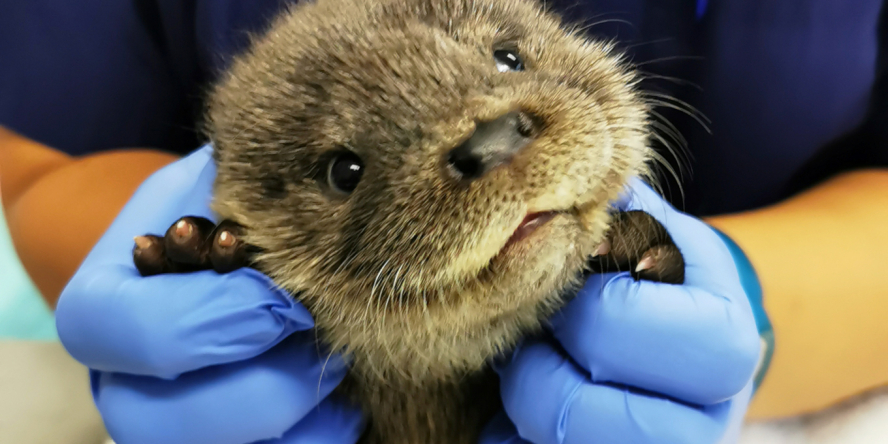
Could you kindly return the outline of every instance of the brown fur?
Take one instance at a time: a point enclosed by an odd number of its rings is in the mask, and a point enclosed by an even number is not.
[[[262,249],[255,265],[298,298],[314,314],[320,339],[334,350],[351,354],[354,364],[341,390],[360,403],[369,415],[371,426],[364,443],[472,443],[495,405],[496,381],[487,368],[492,357],[512,347],[519,338],[540,328],[542,320],[563,304],[563,294],[578,285],[587,259],[603,240],[610,220],[607,207],[630,176],[644,174],[649,156],[648,108],[635,88],[638,79],[608,45],[590,41],[530,0],[321,0],[301,5],[283,14],[246,55],[238,58],[212,94],[208,121],[218,166],[213,208],[217,213],[246,227],[245,241]],[[454,179],[442,165],[445,154],[473,132],[473,121],[493,118],[517,107],[540,117],[543,127],[537,138],[510,163],[468,184]],[[365,165],[364,177],[352,195],[340,196],[324,186],[326,154],[342,147],[359,154]],[[526,214],[546,210],[565,210],[525,241],[500,251]],[[497,72],[492,50],[501,48],[516,49],[528,67],[522,72]]]

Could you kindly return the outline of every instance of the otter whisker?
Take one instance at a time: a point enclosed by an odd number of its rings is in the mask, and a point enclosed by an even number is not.
[[[673,141],[677,143],[680,148],[687,149],[687,140],[685,138],[674,124],[657,111],[652,109],[649,112],[654,119],[651,123],[652,127],[657,129],[664,133],[673,139]]]
[[[672,176],[676,179],[676,183],[681,184],[681,180],[690,175],[690,166],[686,163],[690,160],[681,155],[685,150],[681,147],[669,143],[665,136],[657,131],[659,125],[652,125],[652,131],[651,136],[655,141],[659,142],[660,146],[675,160],[675,166],[671,162],[667,162],[665,157],[660,154],[657,150],[653,150],[652,157],[655,157],[658,162],[666,164],[665,167],[669,169],[677,168],[677,173],[672,170]]]
[[[368,299],[368,307],[375,302],[377,311],[379,311],[382,298],[376,296],[376,290],[377,290],[380,278],[382,275],[391,258],[384,262],[377,274],[373,282]],[[385,319],[384,316],[385,312],[383,309],[383,314],[382,323],[384,324]]]
[[[675,179],[682,201],[684,201],[685,197],[684,190],[678,174],[672,166],[663,156],[656,152],[654,152],[650,155],[654,163],[651,167],[652,169],[658,166],[664,169]],[[662,185],[657,175],[652,174],[647,177],[647,182],[659,195],[665,195]]]
[[[335,353],[331,351],[327,355],[323,363],[318,381],[317,389],[316,393],[319,404],[322,399],[321,391],[323,384],[323,379],[327,366]],[[318,352],[320,353],[320,346]]]
[[[404,279],[402,276],[400,282],[399,281],[400,274],[404,266],[404,263],[398,269],[395,275],[393,282],[393,294],[397,294],[398,301],[399,311],[403,313],[406,310],[404,302],[404,292],[403,283]]]
[[[700,56],[670,56],[668,57],[663,57],[649,60],[642,62],[633,63],[632,67],[636,69],[641,66],[665,62],[681,60],[704,60],[704,58]]]
[[[614,18],[615,19],[606,19],[600,20],[590,23],[580,25],[576,25],[568,30],[569,33],[576,34],[584,34],[593,27],[605,24],[612,23],[626,24],[632,28],[633,24],[627,20]]]
[[[676,142],[673,140],[667,140],[666,137],[670,135],[667,130],[658,123],[652,123],[650,135],[653,139],[660,143],[663,149],[667,150],[675,160],[678,168],[681,173],[685,172],[685,165],[689,171],[690,169],[690,155],[684,155],[687,151],[686,145],[682,146],[680,142],[677,144],[669,142]],[[675,179],[680,183],[683,176],[681,177],[676,176]],[[660,155],[654,149],[654,154]],[[665,158],[661,159],[665,162]],[[663,132],[666,132],[665,137]]]
[[[657,105],[677,110],[687,115],[697,121],[706,131],[710,131],[709,125],[711,122],[704,114],[693,106],[684,101],[673,97],[669,95],[648,90],[641,92],[650,104]]]
[[[689,86],[699,91],[703,91],[703,87],[698,84],[688,80],[676,77],[653,73],[642,70],[636,70],[636,71],[642,79],[650,79],[663,80],[671,82],[678,85]]]

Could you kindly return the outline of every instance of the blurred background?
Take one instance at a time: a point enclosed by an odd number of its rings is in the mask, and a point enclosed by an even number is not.
[[[0,207],[0,444],[99,444],[106,441],[106,434],[89,392],[88,372],[69,356],[58,341],[53,316],[23,268],[13,247],[7,226]]]
[[[19,261],[12,244],[2,207],[0,207],[0,281],[3,285],[0,291],[0,338],[7,340],[24,340],[50,342],[56,342],[57,336],[52,313],[43,300]]]

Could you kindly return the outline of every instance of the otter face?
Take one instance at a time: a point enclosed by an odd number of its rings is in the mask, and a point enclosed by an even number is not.
[[[618,195],[629,176],[643,174],[648,155],[647,107],[634,89],[636,79],[603,44],[587,41],[530,1],[462,0],[321,0],[295,8],[279,18],[249,52],[236,60],[212,96],[209,118],[218,167],[214,210],[246,227],[245,240],[265,251],[257,259],[258,267],[300,298],[313,313],[324,338],[335,348],[346,347],[374,368],[397,365],[414,378],[476,368],[555,308],[563,291],[574,282],[603,237],[609,220],[607,203]]]

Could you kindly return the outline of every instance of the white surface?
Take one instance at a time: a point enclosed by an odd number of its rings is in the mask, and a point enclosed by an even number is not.
[[[0,444],[101,444],[106,436],[101,420],[94,406],[90,392],[87,370],[69,356],[58,342],[19,341],[0,341]]]
[[[888,444],[888,387],[853,399],[824,411],[807,416],[771,422],[747,424],[741,436],[740,444]]]

